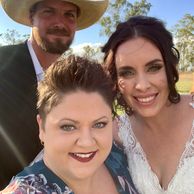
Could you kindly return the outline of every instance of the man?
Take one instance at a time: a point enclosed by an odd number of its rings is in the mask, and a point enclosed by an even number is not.
[[[38,126],[36,122],[36,89],[38,81],[42,79],[43,71],[49,67],[51,63],[55,61],[60,55],[68,49],[72,42],[74,37],[75,31],[88,27],[96,22],[106,10],[108,4],[108,0],[96,0],[98,1],[88,0],[40,0],[1,0],[2,7],[9,16],[15,21],[32,27],[31,38],[22,44],[9,46],[0,47],[0,159],[0,188],[3,188],[8,182],[12,176],[21,170],[36,156],[41,149],[38,137]]]

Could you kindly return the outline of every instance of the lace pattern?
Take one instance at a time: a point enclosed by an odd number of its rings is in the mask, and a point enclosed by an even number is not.
[[[185,146],[185,149],[180,160],[179,167],[180,169],[184,164],[185,160],[189,158],[194,156],[194,119],[192,125],[191,133],[190,137]]]
[[[124,148],[126,153],[128,152],[132,152],[139,156],[143,161],[146,161],[146,159],[144,155],[142,153],[141,147],[136,138],[133,132],[131,125],[127,116],[125,114],[120,117],[119,126],[119,131],[118,135],[122,142],[123,142]]]
[[[158,178],[151,168],[146,158],[146,155],[143,150],[140,144],[136,138],[133,132],[130,121],[127,115],[125,114],[120,117],[119,126],[119,134],[118,134],[120,138],[123,143],[125,151],[128,157],[129,170],[132,176],[133,181],[136,187],[140,193],[145,194],[194,194],[194,120],[193,120],[190,137],[185,146],[185,149],[180,159],[177,169],[176,173],[170,182],[167,189],[165,190],[160,186]]]

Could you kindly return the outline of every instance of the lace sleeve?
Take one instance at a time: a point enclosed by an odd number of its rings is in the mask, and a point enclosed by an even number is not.
[[[122,142],[125,149],[128,150],[133,150],[136,145],[136,141],[134,136],[132,132],[131,125],[129,119],[127,115],[123,115],[120,117],[119,124],[119,130],[118,135]]]

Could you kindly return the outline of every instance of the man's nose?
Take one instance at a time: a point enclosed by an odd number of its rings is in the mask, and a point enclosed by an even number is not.
[[[65,27],[66,25],[66,21],[64,15],[60,13],[58,13],[55,15],[54,24],[55,27],[60,29]]]

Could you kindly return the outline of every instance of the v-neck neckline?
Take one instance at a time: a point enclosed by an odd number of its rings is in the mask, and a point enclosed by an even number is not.
[[[151,167],[151,166],[147,158],[146,153],[145,153],[141,144],[136,137],[132,128],[130,120],[128,116],[128,115],[125,114],[126,120],[128,121],[130,133],[131,135],[134,139],[136,143],[136,153],[138,147],[139,153],[142,159],[145,163],[147,167],[151,173],[154,179],[157,183],[161,191],[166,192],[167,192],[173,183],[174,180],[179,172],[180,168],[184,165],[184,158],[185,160],[188,156],[191,149],[192,143],[193,140],[194,142],[194,120],[192,121],[192,125],[190,130],[190,134],[185,143],[183,152],[182,153],[177,166],[175,173],[172,177],[168,184],[167,188],[165,190],[160,184],[159,179],[158,177]]]

